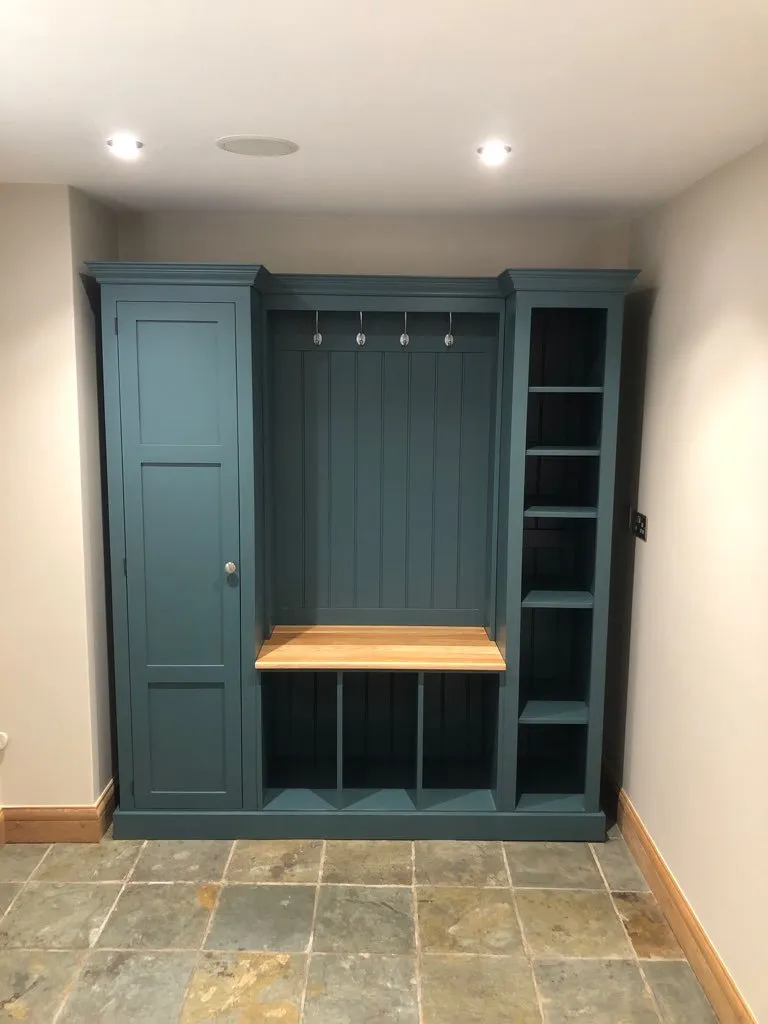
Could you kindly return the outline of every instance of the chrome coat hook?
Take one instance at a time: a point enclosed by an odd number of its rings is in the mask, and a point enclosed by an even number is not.
[[[363,331],[363,315],[362,310],[359,314],[360,320],[360,330],[356,336],[356,342],[358,346],[363,347],[366,342],[366,337]]]
[[[405,348],[409,345],[410,338],[407,332],[407,312],[404,312],[404,328],[399,340],[402,347]]]
[[[445,345],[449,348],[453,346],[454,342],[454,337],[452,331],[452,312],[449,312],[449,330],[444,339]]]
[[[319,312],[315,310],[315,331],[313,337],[313,344],[316,346],[320,346],[323,340],[322,335],[319,330]]]

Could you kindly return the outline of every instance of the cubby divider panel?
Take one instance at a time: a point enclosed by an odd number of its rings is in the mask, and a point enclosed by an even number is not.
[[[369,790],[415,790],[417,778],[417,707],[418,701],[417,672],[343,672],[343,761],[342,774],[345,797],[352,791]],[[361,798],[358,792],[350,794],[353,801]]]
[[[602,385],[605,361],[606,315],[604,308],[539,308],[532,309],[531,325],[530,386],[562,386],[585,387]]]
[[[300,790],[322,792],[325,799],[332,804],[337,784],[337,763],[336,672],[295,672],[261,673],[262,706],[262,725],[265,804],[285,790]]]
[[[494,673],[425,673],[424,686],[423,732],[423,790],[441,790],[494,789],[496,782],[496,752],[499,675]]]
[[[584,800],[587,730],[586,726],[566,725],[523,725],[519,727],[517,784],[518,788],[518,810],[558,810],[566,808],[577,809]]]

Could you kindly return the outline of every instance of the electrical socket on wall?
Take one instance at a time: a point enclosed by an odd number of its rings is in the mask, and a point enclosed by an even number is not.
[[[647,516],[641,513],[636,509],[632,509],[630,519],[630,527],[634,537],[643,541],[647,541]]]

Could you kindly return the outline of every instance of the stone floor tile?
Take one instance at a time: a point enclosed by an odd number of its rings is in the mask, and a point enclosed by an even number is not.
[[[530,964],[523,954],[512,957],[445,956],[426,955],[421,958],[422,1000],[423,1024],[540,1024],[541,1019]]]
[[[227,881],[258,883],[314,883],[318,882],[322,852],[323,840],[238,840],[226,875]]]
[[[522,949],[522,941],[511,892],[505,889],[441,888],[421,888],[417,890],[420,945],[424,952],[490,954],[518,954]]]
[[[11,843],[0,846],[0,882],[26,882],[49,848],[49,844],[19,844]]]
[[[157,840],[148,842],[142,851],[131,881],[161,881],[220,882],[232,845],[232,841],[214,840]]]
[[[189,883],[179,883],[155,885],[130,883],[126,886],[100,938],[99,946],[120,949],[199,949],[217,894],[217,886],[209,884],[197,885]]]
[[[644,962],[642,967],[649,985],[660,1007],[663,1024],[717,1024],[717,1018],[689,964],[683,961],[657,962]]]
[[[684,956],[654,896],[650,893],[632,893],[614,893],[614,900],[638,958],[682,960]]]
[[[197,956],[196,952],[155,952],[105,951],[97,950],[91,954],[66,1003],[58,1024],[80,1024],[97,1021],[101,1024],[154,1024],[161,1022],[175,1022],[178,1018],[187,985]]]
[[[0,918],[4,914],[19,891],[21,887],[21,883],[0,883]]]
[[[568,1024],[572,1022],[595,1024],[658,1024],[658,1016],[644,983],[636,962],[627,960],[542,960],[533,962],[544,1018],[544,1024]]]
[[[280,886],[234,885],[223,888],[206,943],[207,948],[217,950],[289,952],[303,952],[308,948],[314,910],[316,887],[299,885]]]
[[[618,829],[614,828],[610,831],[606,843],[592,843],[593,848],[609,887],[613,891],[648,891],[648,885],[643,877]]]
[[[322,881],[328,883],[372,885],[412,885],[412,847],[410,842],[398,841],[327,841]]]
[[[0,1020],[6,1021],[47,1022],[52,1021],[79,969],[86,953],[70,951],[4,950],[0,956]]]
[[[25,887],[0,924],[0,948],[11,947],[78,949],[86,949],[94,942],[120,890],[120,884],[54,883],[29,882]]]
[[[513,886],[518,887],[545,888],[604,889],[605,885],[587,843],[544,842],[508,842],[504,844]]]
[[[35,871],[33,877],[35,881],[56,882],[90,882],[123,881],[134,865],[142,845],[141,841],[114,842],[86,844],[88,843],[55,844],[48,855]]]
[[[312,954],[305,1006],[302,1024],[419,1024],[418,1003],[414,956],[341,956]]]
[[[330,953],[408,953],[414,949],[414,930],[412,890],[404,888],[372,888],[357,886],[321,886],[315,925],[314,951]]]
[[[606,892],[547,890],[517,890],[516,898],[523,930],[529,947],[535,956],[628,957],[632,955],[621,923]]]
[[[220,1024],[241,1024],[245,1022],[276,1021],[282,1024],[298,1024],[304,984],[305,956],[282,953],[216,953],[206,952],[202,956],[190,983],[180,1019],[180,1024],[205,1024],[214,1020]]]
[[[482,886],[509,886],[508,878],[503,859],[501,843],[494,842],[441,841],[421,841],[415,843],[415,876],[417,885]]]

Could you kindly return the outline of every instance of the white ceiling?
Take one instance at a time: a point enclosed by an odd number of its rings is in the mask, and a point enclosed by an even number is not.
[[[768,0],[206,0],[0,0],[0,181],[69,183],[133,208],[213,207],[308,210],[497,210],[527,207],[633,207],[661,200],[764,138],[768,130]],[[298,141],[301,151],[284,159],[250,159],[222,152],[213,146],[216,137],[233,132],[278,135]],[[119,128],[133,131],[146,143],[140,162],[125,164],[108,155],[103,141]],[[515,158],[499,171],[479,167],[473,150],[488,135],[511,142]]]

